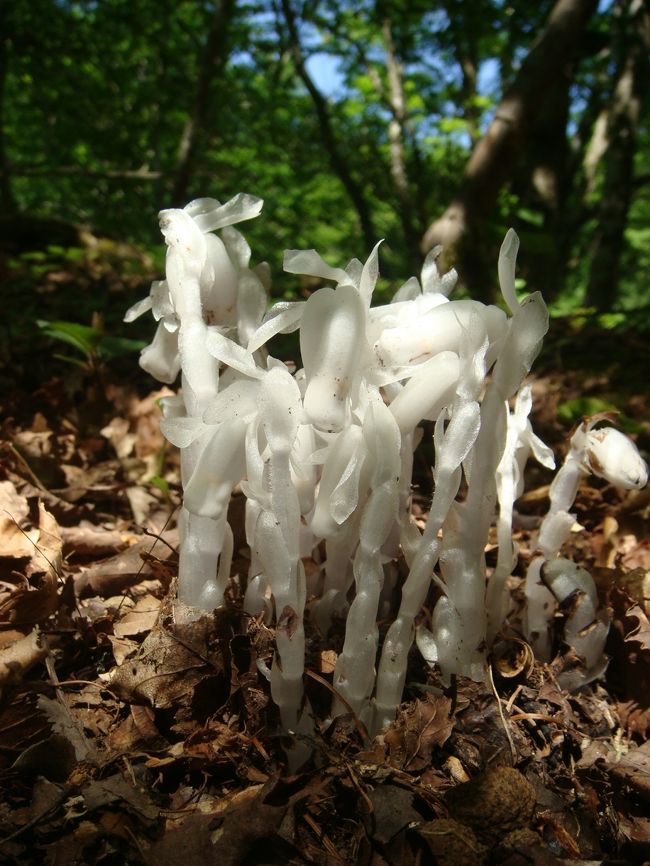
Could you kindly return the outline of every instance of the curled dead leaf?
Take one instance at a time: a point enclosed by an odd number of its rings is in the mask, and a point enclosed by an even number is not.
[[[495,671],[500,678],[511,680],[519,679],[526,680],[532,672],[534,665],[534,656],[531,646],[525,641],[518,638],[510,638],[497,641],[492,650],[492,663]]]

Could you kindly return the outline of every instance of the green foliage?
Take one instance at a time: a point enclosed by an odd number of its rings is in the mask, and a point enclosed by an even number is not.
[[[213,4],[115,0],[33,0],[9,5],[1,43],[0,71],[0,164],[9,166],[8,187],[19,210],[89,224],[95,231],[160,250],[156,211],[170,203],[182,148],[199,100],[202,75],[210,69],[208,36],[214,11]],[[552,5],[549,0],[535,5],[484,0],[472,4],[447,0],[433,7],[426,2],[326,0],[305,4],[289,0],[297,20],[300,46],[316,86],[321,88],[340,159],[368,205],[377,235],[385,238],[381,261],[387,294],[417,268],[407,238],[410,230],[416,240],[456,195],[473,142],[484,133],[502,95],[543,27]],[[242,189],[265,198],[264,215],[248,231],[255,258],[269,260],[275,279],[274,295],[284,297],[295,289],[280,277],[283,248],[315,245],[334,265],[367,255],[359,214],[333,158],[314,101],[298,74],[280,2],[239,0],[228,24],[227,61],[209,76],[188,195],[212,195],[224,200]],[[584,160],[598,119],[613,96],[617,3],[603,4],[592,20],[571,87],[564,144],[568,156],[562,168],[554,216],[538,193],[539,155],[531,146],[486,223],[484,259],[493,261],[504,230],[511,224],[522,234],[522,274],[528,290],[540,288],[563,314],[584,302],[602,182],[602,164],[589,179]],[[650,200],[647,183],[634,186],[617,285],[612,288],[614,312],[650,309],[650,290],[643,276],[650,265]],[[391,102],[387,33],[400,71],[404,102],[400,131],[406,190],[398,190],[395,179],[394,106]],[[52,257],[83,257],[54,245],[30,252],[22,261],[34,278],[46,276]],[[639,178],[649,175],[648,100],[642,101],[635,172]],[[337,86],[328,90],[318,81],[318,56],[335,62]],[[98,304],[84,300],[78,318],[87,321]],[[404,218],[404,196],[409,199],[411,227]],[[67,307],[58,316],[65,320],[72,314]]]
[[[144,341],[135,340],[112,336],[104,333],[101,329],[72,322],[39,320],[35,323],[44,336],[66,343],[78,351],[84,357],[86,365],[93,366],[99,362],[109,361],[127,354],[139,351],[147,345]],[[67,356],[56,356],[64,360],[84,366],[83,361]]]
[[[643,426],[620,412],[615,405],[603,398],[592,396],[581,396],[561,403],[557,409],[557,418],[568,427],[576,425],[584,418],[603,413],[612,413],[616,415],[616,423],[625,433],[639,433],[645,430]]]

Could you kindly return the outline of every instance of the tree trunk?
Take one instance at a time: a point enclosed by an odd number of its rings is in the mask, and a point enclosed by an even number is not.
[[[597,0],[558,0],[551,12],[545,29],[532,46],[512,84],[505,94],[485,135],[473,149],[458,193],[443,215],[432,224],[424,235],[422,246],[427,251],[437,244],[444,244],[453,259],[459,259],[462,276],[476,294],[484,299],[490,296],[493,268],[486,268],[483,250],[482,223],[496,204],[499,191],[512,177],[519,158],[528,144],[531,129],[554,88],[561,86],[564,69],[576,56],[581,37],[597,5]]]
[[[360,186],[352,175],[348,164],[340,150],[332,124],[327,102],[315,84],[306,67],[295,16],[290,0],[281,0],[281,5],[287,28],[291,55],[296,72],[307,90],[313,102],[319,125],[323,144],[328,154],[332,169],[343,185],[357,213],[364,242],[368,252],[378,240],[369,205]]]
[[[212,85],[226,65],[228,54],[228,34],[229,26],[235,7],[235,0],[216,0],[204,54],[199,71],[194,103],[182,134],[177,155],[177,161],[172,194],[172,205],[181,206],[186,203],[196,161],[208,123],[208,118],[213,108],[211,97]]]
[[[563,82],[553,89],[532,128],[521,178],[514,181],[513,188],[523,206],[531,209],[542,217],[541,225],[534,225],[524,222],[521,228],[515,225],[522,238],[522,244],[526,250],[525,267],[521,269],[529,290],[541,290],[547,302],[556,297],[564,284],[567,261],[573,233],[570,227],[572,213],[570,197],[572,186],[571,163],[567,135],[567,126],[569,118],[571,76],[566,68]],[[525,242],[528,234],[531,243]]]
[[[630,0],[621,4],[620,12],[621,16],[616,54],[618,61],[617,75],[610,104],[607,110],[605,128],[600,130],[600,157],[604,173],[586,295],[586,303],[601,312],[610,310],[616,301],[628,214],[635,187],[634,162],[643,88],[649,70],[648,55],[650,48],[650,12],[641,0]]]
[[[395,50],[391,22],[386,18],[382,21],[381,29],[386,55],[386,61],[388,85],[388,98],[391,115],[388,131],[391,176],[394,185],[399,207],[399,216],[410,263],[413,273],[419,273],[422,265],[422,257],[419,247],[419,240],[414,222],[414,210],[408,175],[405,141],[405,131],[408,120],[403,82],[403,68]]]

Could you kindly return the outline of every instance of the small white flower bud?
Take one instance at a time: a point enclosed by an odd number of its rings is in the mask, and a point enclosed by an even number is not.
[[[642,489],[648,482],[648,468],[635,445],[629,438],[619,431],[611,427],[606,427],[590,431],[587,436],[587,445],[585,451],[585,459],[591,471],[596,475],[603,478],[616,486],[626,489]]]

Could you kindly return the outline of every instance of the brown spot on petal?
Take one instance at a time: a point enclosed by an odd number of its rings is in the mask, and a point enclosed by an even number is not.
[[[277,631],[281,630],[286,631],[288,638],[291,639],[295,633],[300,623],[300,619],[297,613],[291,606],[287,605],[283,610],[277,622]]]

